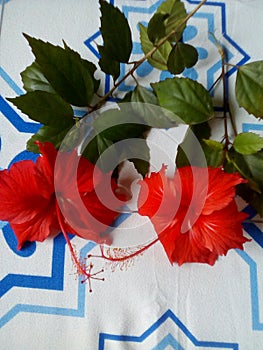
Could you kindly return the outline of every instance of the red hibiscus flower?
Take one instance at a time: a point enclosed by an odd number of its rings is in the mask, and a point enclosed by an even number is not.
[[[0,219],[10,222],[18,241],[18,249],[22,248],[24,241],[43,241],[49,236],[62,231],[69,244],[66,232],[76,234],[84,238],[100,243],[110,241],[100,234],[112,223],[118,212],[109,208],[116,208],[120,203],[109,189],[109,184],[114,192],[117,187],[116,183],[111,181],[110,174],[106,175],[102,174],[99,169],[87,160],[77,155],[76,150],[69,153],[56,151],[51,143],[38,143],[42,155],[37,159],[36,163],[30,160],[26,160],[13,164],[9,170],[0,171]],[[103,193],[104,199],[102,203],[97,193]]]
[[[236,185],[246,181],[237,174],[229,174],[218,168],[202,168],[189,166],[178,169],[173,179],[168,178],[165,174],[166,167],[164,165],[159,173],[154,173],[142,181],[138,201],[139,213],[150,218],[171,263],[176,262],[180,265],[187,262],[194,262],[214,264],[219,255],[226,255],[229,249],[236,248],[243,249],[243,243],[249,240],[243,237],[242,222],[248,215],[239,212],[234,198]]]

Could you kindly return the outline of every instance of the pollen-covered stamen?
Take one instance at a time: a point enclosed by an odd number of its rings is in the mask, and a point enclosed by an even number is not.
[[[81,283],[85,283],[87,280],[89,284],[89,292],[92,292],[91,281],[91,279],[96,280],[104,281],[106,279],[99,277],[95,277],[99,274],[104,272],[104,269],[102,269],[94,273],[91,273],[94,266],[91,262],[87,267],[86,269],[86,273],[83,280],[82,279]]]
[[[70,251],[72,260],[77,270],[77,274],[82,277],[81,283],[88,281],[89,285],[89,291],[92,292],[91,283],[91,279],[97,280],[104,281],[104,278],[96,277],[96,276],[101,273],[105,271],[102,269],[94,273],[91,273],[93,267],[93,263],[86,264],[86,262],[81,259],[78,258],[74,248],[71,243],[66,231],[64,227],[63,220],[58,204],[56,207],[57,215],[60,227],[65,239]]]
[[[134,258],[135,257],[139,255],[143,255],[141,254],[159,241],[160,237],[159,237],[157,238],[156,238],[150,242],[148,244],[134,247],[121,248],[113,247],[102,245],[100,245],[101,255],[98,255],[88,254],[87,258],[102,258],[109,261],[115,262],[119,261],[119,262]]]

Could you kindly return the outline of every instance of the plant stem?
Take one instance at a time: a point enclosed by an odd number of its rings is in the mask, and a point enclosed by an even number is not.
[[[220,81],[222,78],[222,72],[218,78],[217,78],[209,89],[208,91],[211,92],[214,88]]]
[[[196,7],[195,9],[191,11],[179,25],[168,34],[166,36],[159,40],[159,42],[145,55],[139,60],[135,62],[133,68],[126,73],[112,88],[109,92],[104,95],[91,109],[90,112],[94,111],[100,108],[104,103],[107,99],[108,97],[112,96],[113,92],[130,76],[132,76],[136,70],[140,65],[154,54],[160,47],[184,25],[206,2],[208,0],[202,0]]]
[[[221,56],[222,72],[223,91],[223,111],[224,129],[225,149],[227,150],[230,142],[229,139],[228,131],[227,116],[228,107],[227,100],[227,95],[226,80],[225,61],[225,54],[223,49],[221,45],[219,43],[218,45],[218,49]]]
[[[256,223],[263,224],[263,220],[257,220],[250,219],[243,221],[246,223]]]

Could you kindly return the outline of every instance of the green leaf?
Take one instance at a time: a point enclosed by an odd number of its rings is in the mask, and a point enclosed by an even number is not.
[[[168,14],[156,13],[155,13],[151,19],[150,19],[147,30],[147,34],[150,41],[154,43],[166,35],[166,29],[164,24],[164,20],[169,16]]]
[[[70,130],[72,126],[69,127],[64,129],[60,128],[54,128],[47,126],[42,126],[37,133],[32,136],[27,142],[27,150],[34,153],[39,153],[39,148],[35,143],[36,141],[45,142],[51,142],[57,150],[59,148],[62,142]]]
[[[204,122],[214,117],[214,111],[211,97],[206,89],[199,83],[187,78],[181,78],[173,77],[157,83],[151,84],[157,96],[160,106],[171,111],[181,119],[185,124],[196,124]]]
[[[137,85],[131,95],[130,102],[132,102],[130,107],[134,113],[134,120],[140,119],[145,124],[155,128],[168,128],[175,127],[177,124],[174,116],[171,112],[164,110],[158,106],[158,101],[156,95],[151,91],[143,86]],[[126,107],[129,109],[129,106]]]
[[[263,192],[259,193],[255,191],[250,188],[249,184],[241,184],[237,186],[237,194],[241,197],[255,209],[258,214],[262,217],[263,217]]]
[[[136,168],[143,176],[145,175],[146,167],[149,157],[149,149],[144,138],[144,133],[150,128],[146,125],[133,123],[131,118],[131,122],[128,122],[127,117],[131,117],[126,115],[120,110],[113,109],[105,111],[93,121],[93,132],[90,141],[82,154],[92,162],[98,164],[103,171],[110,171],[112,166],[115,166],[124,160],[129,160],[133,161]],[[107,155],[102,158],[103,154],[107,150]],[[137,160],[142,159],[143,161]]]
[[[203,123],[192,125],[190,127],[192,131],[197,138],[197,139],[201,141],[203,139],[209,139],[211,135],[211,128],[208,122],[205,122]]]
[[[253,207],[262,218],[263,216],[263,178],[262,174],[263,164],[263,150],[256,153],[245,155],[239,153],[233,148],[231,148],[227,155],[230,166],[228,166],[227,171],[231,172],[238,171],[244,178],[248,180],[248,184],[242,184],[237,186],[237,194],[239,195]]]
[[[227,156],[228,160],[233,166],[244,178],[248,180],[251,188],[256,191],[260,191],[260,189],[263,189],[263,179],[262,175],[263,163],[263,152],[262,150],[258,152],[253,154],[245,155],[236,152],[234,148],[232,148],[228,151]]]
[[[37,62],[34,62],[24,70],[21,74],[24,89],[28,92],[31,92],[37,90],[44,91],[52,93],[56,93],[52,86],[51,85],[45,77],[40,67]]]
[[[112,76],[115,82],[118,78],[120,74],[120,63],[117,61],[111,59],[107,54],[103,46],[98,46],[98,48],[101,58],[100,56],[99,65],[100,67],[103,72]]]
[[[179,74],[183,72],[185,68],[189,68],[195,65],[198,59],[198,53],[196,49],[192,46],[191,45],[178,42],[173,48],[169,56],[167,63],[168,68],[171,73],[175,74]]]
[[[171,44],[167,41],[152,55],[148,58],[148,62],[154,67],[161,70],[167,70],[167,61],[172,48]],[[140,23],[139,25],[140,29],[140,39],[142,47],[142,49],[145,55],[149,53],[154,47],[154,45],[150,40],[147,33],[147,28]]]
[[[69,103],[76,106],[88,106],[92,99],[94,94],[94,85],[93,78],[90,72],[87,68],[87,64],[83,62],[79,55],[72,50],[62,48],[32,37],[25,35],[25,36],[29,43],[36,58],[36,61],[39,65],[44,75],[58,94]]]
[[[215,167],[216,168],[223,165],[224,159],[224,148],[223,144],[213,140],[202,140],[202,146],[207,163],[207,166]]]
[[[257,134],[251,132],[247,132],[245,133],[241,133],[238,135],[236,137],[233,144],[234,149],[239,153],[243,154],[243,155],[256,153],[256,152],[260,151],[263,147],[263,138],[261,137]]]
[[[63,39],[64,48],[69,51],[70,51],[72,55],[75,55],[76,59],[77,60],[81,60],[81,61],[86,68],[90,73],[91,77],[92,75],[94,86],[94,91],[95,93],[98,89],[100,84],[100,80],[96,79],[95,80],[94,74],[97,69],[96,65],[89,61],[85,59],[81,58],[81,57],[78,52],[75,51],[67,45],[65,41]]]
[[[166,13],[170,14],[174,12],[174,10],[173,10],[176,3],[180,2],[180,0],[165,0],[167,1],[162,2],[160,6],[158,7],[157,12]]]
[[[119,102],[119,104],[123,103],[127,103],[131,102],[131,98],[132,98],[133,91],[128,91],[124,96]]]
[[[151,91],[143,86],[137,85],[133,92],[132,93],[131,98],[131,102],[140,102],[157,105],[158,103],[158,101],[156,95]]]
[[[132,42],[131,31],[127,20],[122,12],[116,7],[115,7],[104,0],[100,0],[101,20],[101,26],[100,30],[103,38],[105,51],[108,57],[115,61],[126,63],[129,59],[132,49]]]
[[[179,145],[176,158],[176,163],[177,167],[181,167],[190,165],[193,166],[205,167],[210,166],[215,168],[223,165],[224,159],[224,149],[222,144],[218,142],[213,140],[203,139],[201,135],[206,135],[209,137],[210,132],[205,123],[197,125],[190,126],[181,145]],[[202,133],[201,128],[202,127],[196,128],[196,126],[202,125],[204,130]]]
[[[138,172],[140,174],[144,177],[146,176],[149,171],[149,164],[150,156],[149,149],[146,143],[145,144],[145,152],[144,157],[147,156],[149,160],[140,159],[136,158],[130,159],[130,160],[134,165],[135,168]]]
[[[8,100],[12,102],[16,106],[24,113],[30,117],[30,118],[43,124],[57,128],[63,128],[74,124],[73,118],[74,118],[72,107],[66,102],[58,95],[44,91],[33,91],[20,96],[15,98],[9,98]]]
[[[161,4],[157,10],[157,13],[161,13],[170,15],[169,16],[165,21],[165,26],[166,34],[168,34],[178,26],[179,26],[186,17],[187,15],[184,4],[179,0],[166,0]],[[175,35],[170,38],[169,37],[169,41],[174,42],[178,42],[181,38],[184,30],[186,26],[185,22],[178,30],[175,34]]]
[[[242,107],[249,113],[259,118],[263,118],[263,61],[257,61],[239,67],[236,80],[236,97],[240,107]]]

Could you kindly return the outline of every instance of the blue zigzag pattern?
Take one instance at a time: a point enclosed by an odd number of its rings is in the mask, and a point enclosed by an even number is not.
[[[10,123],[16,128],[18,132],[31,133],[35,133],[39,130],[40,124],[32,122],[25,122],[16,112],[7,102],[0,94],[0,110]],[[11,88],[17,95],[20,95],[24,93],[24,92],[12,79],[3,69],[4,68],[0,67],[0,78],[2,78]]]
[[[261,309],[259,303],[258,273],[257,264],[245,251],[236,249],[236,253],[244,260],[249,267],[250,279],[251,303],[252,307],[251,306],[252,322],[252,329],[256,331],[263,331],[263,324],[260,320],[260,311]],[[258,245],[263,248],[263,232],[253,223],[243,223],[243,227],[245,231],[249,234]],[[249,215],[248,219],[252,219],[256,214],[255,210],[251,206],[247,206],[243,211]]]
[[[51,277],[35,276],[27,276],[15,275],[16,285],[18,286],[39,288],[53,290],[63,290],[64,272],[65,241],[61,234],[53,240],[57,240],[58,244],[54,243],[52,265],[52,272]],[[78,287],[78,300],[77,309],[57,307],[26,304],[17,304],[6,313],[0,320],[0,329],[18,314],[22,312],[31,313],[48,314],[52,314],[64,316],[79,317],[85,317],[85,305],[86,285],[79,280]],[[90,250],[94,247],[95,243],[89,242],[81,251],[81,256],[86,256]],[[14,280],[12,280],[9,287],[12,288],[14,284]]]
[[[35,288],[41,288],[49,278],[49,289],[61,290],[63,286],[65,242],[61,242],[62,238],[59,236],[56,238],[59,243],[57,247],[54,239],[52,270],[50,277],[40,276],[26,276],[18,275],[6,276],[5,283],[1,280],[0,285],[0,290],[2,295],[14,286],[24,287],[28,286],[33,287],[29,280],[35,284]],[[78,307],[74,309],[51,307],[44,307],[40,305],[31,305],[17,304],[5,315],[0,320],[0,327],[1,327],[16,316],[20,312],[33,312],[47,314],[57,314],[69,316],[84,317],[85,293],[85,285],[79,284],[78,301]],[[252,310],[253,330],[263,330],[263,324],[259,319],[259,311],[257,267],[256,262],[246,253],[242,251],[236,251],[249,266],[250,271]],[[39,129],[39,124],[26,122],[12,109],[2,96],[0,96],[0,110],[10,122],[19,132],[34,133]],[[209,2],[205,5],[220,6],[222,11],[222,32],[224,36],[238,51],[242,53],[244,57],[238,64],[243,64],[250,58],[226,33],[225,10],[225,4],[213,2]],[[261,238],[262,232],[253,224],[248,224],[245,228],[250,235],[254,238],[261,247],[263,247]],[[24,93],[0,66],[0,77],[5,80],[10,87],[18,94]],[[98,54],[90,44],[101,33],[97,32],[85,42],[91,51],[98,57]],[[82,250],[82,254],[86,254],[92,247],[89,242]],[[256,130],[262,130],[262,126],[258,126],[255,124],[248,124],[254,126]],[[55,262],[61,272],[60,277],[55,269]],[[198,1],[187,0],[190,3],[197,5]],[[109,87],[105,86],[105,91],[108,91]],[[230,70],[229,75],[235,72]],[[52,282],[52,278],[58,280]],[[61,259],[59,264],[57,258]],[[114,0],[109,1],[114,4]],[[59,257],[56,253],[60,252]],[[216,71],[216,67],[212,68]],[[229,347],[237,350],[237,348]],[[0,0],[0,4],[3,2]]]
[[[216,348],[230,349],[234,350],[238,350],[239,347],[237,343],[218,342],[208,341],[201,341],[196,338],[179,319],[169,308],[157,321],[144,332],[140,336],[118,335],[104,333],[100,333],[99,342],[99,350],[105,350],[106,341],[108,340],[112,342],[142,343],[148,338],[163,324],[169,319],[173,321],[193,344],[197,347]],[[159,350],[166,348],[159,346],[164,340],[162,340],[157,347],[154,348],[154,350]],[[171,341],[168,345],[173,345]],[[174,339],[171,335],[168,339],[172,337]],[[173,348],[176,349],[176,347]]]
[[[235,66],[241,65],[247,62],[250,58],[250,56],[232,39],[228,36],[226,28],[226,7],[224,3],[219,3],[211,1],[206,3],[205,6],[209,6],[218,7],[221,9],[221,18],[222,36],[243,56],[240,61],[235,64]],[[129,12],[133,12],[149,14],[153,13],[158,7],[162,2],[164,0],[157,0],[154,4],[147,8],[145,7],[128,6],[123,6],[123,11],[127,18],[129,13]],[[221,60],[218,60],[212,67],[208,69],[207,74],[207,87],[209,88],[213,83],[215,79],[215,73],[221,69]],[[100,31],[98,31],[89,38],[84,42],[92,53],[98,58],[100,57],[97,49],[92,44],[95,39],[100,36]],[[198,13],[194,15],[197,17],[206,18],[208,21],[208,31],[214,34],[214,18],[213,14],[205,13]],[[106,75],[105,82],[105,93],[109,92],[111,79],[110,75]],[[236,67],[233,67],[228,70],[227,74],[227,78],[237,71]],[[139,53],[140,49],[139,44],[134,42],[133,53]],[[120,88],[121,90],[126,91],[130,90],[132,88],[123,84],[122,84]],[[199,4],[199,1],[191,0],[186,0],[191,4]],[[121,72],[122,76],[125,73],[124,69],[124,65],[121,65]],[[228,58],[231,58],[232,54],[226,49]],[[210,40],[214,43],[214,38],[210,36]],[[111,0],[110,3],[114,4],[114,0]],[[227,94],[228,92],[228,80],[227,82]],[[165,77],[166,72],[163,76]]]

